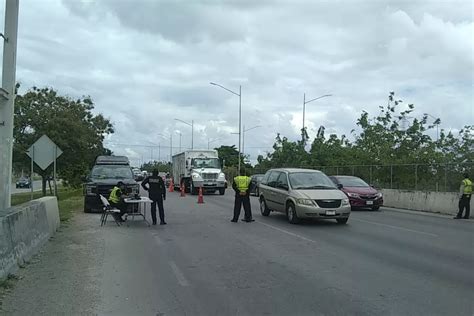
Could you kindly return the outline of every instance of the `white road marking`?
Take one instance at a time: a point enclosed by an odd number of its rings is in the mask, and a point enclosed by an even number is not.
[[[313,243],[316,243],[316,241],[310,239],[305,237],[291,232],[277,227],[272,225],[261,222],[260,223],[259,221],[255,223],[258,223],[262,225],[266,226],[284,233],[297,238]]]
[[[408,231],[414,233],[422,234],[434,237],[439,237],[438,235],[421,231],[409,229],[397,226],[394,226],[386,224],[370,221],[359,219],[351,218],[351,221],[358,221],[367,223],[375,225],[377,225],[399,230]]]
[[[182,272],[178,267],[173,261],[169,261],[169,265],[170,265],[180,285],[185,287],[189,286],[189,283]]]

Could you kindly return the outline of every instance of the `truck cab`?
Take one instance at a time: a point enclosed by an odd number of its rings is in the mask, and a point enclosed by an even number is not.
[[[218,191],[220,195],[224,195],[226,187],[225,184],[225,176],[221,169],[220,162],[216,150],[190,150],[173,156],[173,176],[175,180],[175,185],[179,186],[183,185],[186,191],[196,195],[200,187],[205,191],[211,193]]]
[[[139,193],[139,186],[135,180],[134,175],[130,166],[128,158],[124,156],[98,156],[90,173],[86,178],[83,186],[84,202],[84,212],[102,211],[102,204],[99,197],[101,195],[107,198],[115,185],[121,180],[127,187],[127,193],[134,194]]]

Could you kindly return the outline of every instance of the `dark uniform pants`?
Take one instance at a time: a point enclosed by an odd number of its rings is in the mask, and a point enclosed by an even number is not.
[[[233,220],[238,220],[240,215],[242,203],[244,208],[245,216],[244,220],[251,220],[252,218],[251,208],[249,195],[242,196],[238,194],[237,193],[235,197],[234,210],[234,215]]]
[[[457,215],[457,217],[462,217],[462,214],[464,209],[466,210],[464,218],[469,218],[470,214],[470,203],[471,195],[467,194],[463,194],[459,201],[459,211]]]
[[[121,218],[126,212],[127,214],[128,206],[123,200],[119,200],[121,201],[118,203],[114,203],[112,202],[110,203],[112,207],[114,207],[120,210],[120,214],[119,215]]]
[[[164,216],[163,198],[158,198],[160,199],[152,200],[151,207],[151,214],[153,223],[155,223],[157,222],[156,213],[156,207],[158,203],[160,221],[163,222],[165,221]]]

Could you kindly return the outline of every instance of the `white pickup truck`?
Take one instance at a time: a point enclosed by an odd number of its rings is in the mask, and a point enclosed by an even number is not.
[[[181,153],[174,155],[172,159],[172,163],[173,177],[175,188],[179,188],[183,184],[186,192],[191,192],[191,194],[197,194],[200,187],[207,192],[214,192],[218,191],[220,195],[224,195],[226,186],[225,185],[225,176],[221,169],[219,158],[216,150],[188,150]]]

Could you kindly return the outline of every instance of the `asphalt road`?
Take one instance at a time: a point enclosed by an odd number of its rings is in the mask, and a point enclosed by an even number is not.
[[[252,198],[255,223],[230,223],[233,198],[230,190],[225,196],[204,196],[205,204],[196,204],[197,196],[179,197],[178,193],[169,193],[165,205],[168,225],[148,228],[142,221],[131,222],[130,226],[117,227],[111,222],[105,227],[99,228],[99,214],[78,214],[72,224],[61,232],[46,248],[38,262],[25,269],[14,291],[5,298],[2,311],[11,314],[53,315],[58,314],[139,315],[474,315],[474,221],[453,220],[447,217],[422,215],[385,209],[381,212],[361,211],[353,212],[347,225],[338,225],[332,221],[307,222],[300,225],[290,225],[284,216],[273,213],[267,218],[260,215],[256,198]]]
[[[16,188],[16,184],[14,182],[12,185],[11,193],[13,194],[18,193],[29,192],[32,190],[29,188]],[[33,190],[36,191],[40,191],[41,189],[42,181],[40,180],[37,180],[33,181]]]

